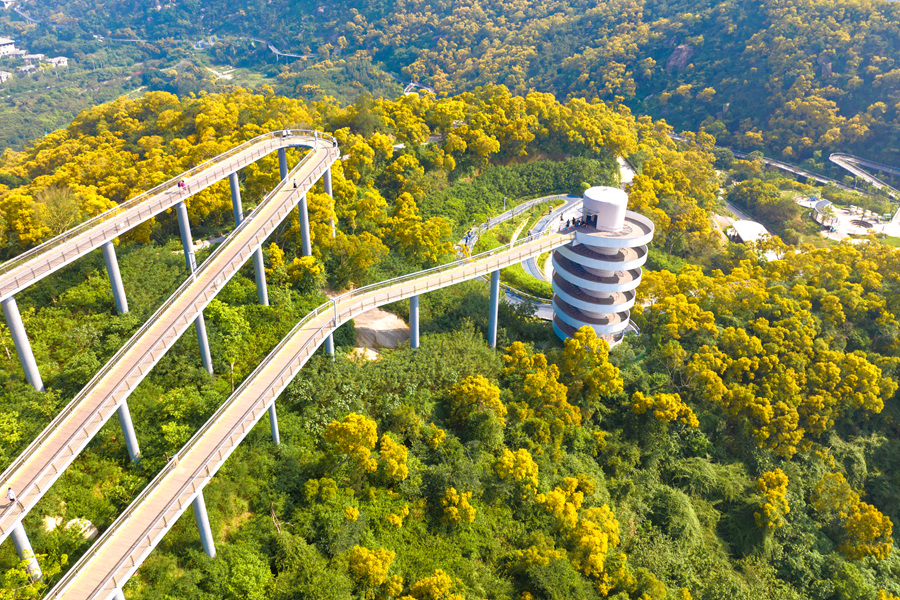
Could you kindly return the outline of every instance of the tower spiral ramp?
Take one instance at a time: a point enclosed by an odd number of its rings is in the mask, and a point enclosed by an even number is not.
[[[590,188],[584,192],[582,217],[566,224],[566,230],[576,233],[573,242],[554,251],[552,261],[554,272],[552,283],[553,291],[554,330],[560,339],[572,337],[577,329],[584,326],[591,326],[598,336],[613,344],[621,340],[630,322],[630,312],[642,274],[641,266],[646,262],[648,250],[647,245],[653,237],[654,225],[647,217],[627,210],[628,195],[618,188],[599,186]]]

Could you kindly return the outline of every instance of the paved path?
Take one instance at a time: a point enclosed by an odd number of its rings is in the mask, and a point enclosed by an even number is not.
[[[569,243],[575,235],[571,232],[528,237],[515,244],[436,268],[355,290],[324,304],[305,317],[147,487],[45,598],[88,599],[106,600],[128,580],[252,428],[320,345],[338,326],[371,309],[481,276]]]

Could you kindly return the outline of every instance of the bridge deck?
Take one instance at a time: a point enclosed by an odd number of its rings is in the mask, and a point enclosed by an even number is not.
[[[0,300],[9,297],[136,226],[173,206],[278,149],[299,146],[310,147],[327,142],[311,135],[298,134],[283,138],[279,132],[262,135],[238,146],[84,223],[0,265]],[[187,184],[187,189],[179,188],[177,184],[183,178]]]
[[[517,244],[445,266],[351,292],[321,306],[305,317],[190,441],[46,597],[71,599],[92,598],[105,600],[130,577],[254,425],[323,341],[337,326],[373,308],[480,276],[540,254],[570,242],[573,234],[555,233],[543,236],[536,235]]]
[[[282,184],[268,195],[227,239],[100,371],[0,477],[0,481],[16,490],[21,507],[4,502],[0,507],[0,541],[8,536],[13,526],[22,519],[87,444],[158,361],[268,236],[296,205],[301,195],[305,194],[339,156],[339,152],[330,139],[324,139],[292,170],[289,180],[297,180],[298,189]]]

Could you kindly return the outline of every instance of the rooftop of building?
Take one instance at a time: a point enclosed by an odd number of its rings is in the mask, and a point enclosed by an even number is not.
[[[759,240],[764,235],[771,235],[769,231],[761,224],[755,221],[743,220],[737,220],[731,225],[742,242],[751,242]]]

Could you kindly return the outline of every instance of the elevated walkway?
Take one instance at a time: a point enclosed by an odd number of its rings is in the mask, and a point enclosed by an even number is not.
[[[859,167],[865,167],[888,173],[894,175],[900,175],[900,168],[894,167],[848,154],[844,153],[834,153],[829,156],[829,160],[855,175],[864,179],[878,189],[886,189],[887,193],[896,199],[900,196],[900,192],[884,181]],[[895,215],[895,220],[900,214],[900,209]]]
[[[324,148],[335,143],[331,136],[325,137],[313,131],[289,130],[287,136],[281,131],[261,135],[246,142],[139,195],[0,265],[0,300],[8,298],[50,274],[144,222],[271,153],[291,147]],[[187,184],[184,189],[177,186],[182,179]]]
[[[539,234],[482,254],[428,270],[354,290],[320,306],[304,318],[241,385],[215,414],[192,438],[51,591],[45,598],[90,599],[112,599],[138,568],[169,529],[202,492],[203,488],[321,344],[340,325],[371,309],[491,273],[571,242],[575,232]]]
[[[19,504],[0,504],[0,542],[10,534],[106,422],[125,402],[128,396],[238,270],[244,265],[313,185],[339,157],[339,150],[330,138],[317,136],[303,140],[263,136],[235,156],[194,177],[194,185],[211,185],[214,172],[228,177],[244,161],[253,161],[263,153],[287,143],[309,142],[314,147],[279,185],[250,213],[236,229],[118,352],[68,405],[0,476],[0,482],[16,491]],[[53,246],[21,265],[26,270],[19,279],[7,279],[15,286],[39,273],[42,265],[52,270],[56,260],[67,261],[99,244],[99,240],[115,237],[119,224],[148,217],[183,198],[163,190],[135,206]],[[71,245],[70,254],[58,250]],[[286,183],[297,181],[297,189]]]

